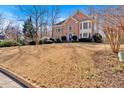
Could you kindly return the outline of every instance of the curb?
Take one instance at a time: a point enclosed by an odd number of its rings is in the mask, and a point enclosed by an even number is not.
[[[14,80],[18,83],[24,86],[24,88],[39,88],[37,87],[35,86],[37,85],[34,85],[28,82],[28,81],[21,77],[11,71],[10,71],[7,69],[3,67],[0,67],[0,71],[6,75]]]

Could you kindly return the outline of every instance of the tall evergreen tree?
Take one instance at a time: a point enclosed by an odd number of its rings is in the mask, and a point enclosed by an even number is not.
[[[23,27],[23,31],[25,38],[30,38],[28,39],[34,40],[34,39],[36,32],[33,25],[31,16],[30,18],[25,21]]]

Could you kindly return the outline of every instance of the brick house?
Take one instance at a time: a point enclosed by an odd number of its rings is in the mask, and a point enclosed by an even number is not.
[[[93,20],[91,18],[79,11],[78,11],[72,16],[71,16],[65,20],[60,22],[56,24],[53,24],[55,25],[51,28],[53,29],[52,32],[52,38],[55,39],[61,39],[62,36],[66,36],[67,40],[70,41],[74,35],[77,36],[78,39],[83,38],[91,38],[91,37],[93,34]]]

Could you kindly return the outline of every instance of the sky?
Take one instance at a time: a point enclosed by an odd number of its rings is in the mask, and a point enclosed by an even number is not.
[[[21,27],[24,22],[20,19],[25,18],[27,17],[25,17],[23,12],[19,10],[18,6],[12,5],[0,5],[0,14],[1,12],[4,16],[6,20],[6,23],[4,24],[7,24],[7,21],[12,21],[16,23],[14,24],[20,25],[21,25]],[[80,10],[84,13],[87,14],[87,8],[90,6],[86,5],[60,5],[60,20],[64,20],[65,19],[69,16],[73,14],[76,10]],[[102,6],[98,5],[94,6],[96,5],[92,6],[95,8],[104,8],[109,6],[105,6],[101,5]],[[25,7],[31,7],[29,6],[22,6]],[[52,7],[50,5],[46,7]]]

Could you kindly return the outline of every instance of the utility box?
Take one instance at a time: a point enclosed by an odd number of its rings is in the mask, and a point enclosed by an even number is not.
[[[124,52],[120,52],[118,53],[119,61],[124,62]]]

